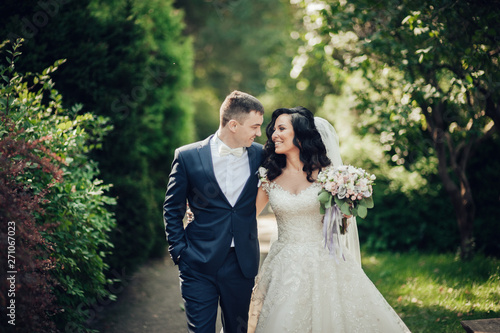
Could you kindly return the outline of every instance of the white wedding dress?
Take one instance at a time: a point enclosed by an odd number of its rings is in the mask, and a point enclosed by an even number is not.
[[[310,187],[297,194],[290,193],[274,182],[265,182],[261,184],[268,194],[271,206],[277,218],[278,230],[278,239],[273,243],[257,277],[250,307],[249,332],[289,333],[293,332],[308,333],[351,332],[370,333],[409,332],[407,327],[369,279],[352,255],[344,248],[345,260],[332,256],[324,246],[322,222],[317,195],[322,186],[318,183],[312,183]]]

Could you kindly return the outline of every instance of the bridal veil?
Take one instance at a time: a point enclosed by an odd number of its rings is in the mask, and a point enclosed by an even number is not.
[[[328,157],[331,161],[333,166],[336,167],[342,165],[342,161],[340,153],[339,140],[336,130],[326,119],[319,117],[315,117],[314,120],[315,126],[319,133],[326,148]],[[361,260],[359,240],[356,219],[354,216],[347,220],[349,222],[346,234],[341,235],[341,240],[350,253],[361,266]]]

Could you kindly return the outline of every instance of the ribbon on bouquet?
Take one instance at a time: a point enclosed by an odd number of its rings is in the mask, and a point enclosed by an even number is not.
[[[342,249],[340,238],[340,224],[342,220],[343,215],[338,206],[335,204],[329,208],[325,211],[323,227],[323,232],[325,241],[325,245],[329,250],[330,254],[334,256],[337,262],[339,256],[346,260],[344,255]]]

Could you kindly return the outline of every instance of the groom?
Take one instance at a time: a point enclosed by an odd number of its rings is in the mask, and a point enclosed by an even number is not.
[[[258,183],[257,170],[262,160],[262,145],[253,142],[261,133],[264,108],[256,98],[243,92],[235,91],[227,96],[220,109],[220,125],[217,133],[202,141],[178,148],[175,153],[163,208],[165,228],[170,254],[175,264],[179,265],[181,288],[190,332],[214,332],[219,301],[221,308],[224,333],[246,332],[250,299],[259,262],[255,201]],[[195,218],[184,229],[183,220],[187,200]]]

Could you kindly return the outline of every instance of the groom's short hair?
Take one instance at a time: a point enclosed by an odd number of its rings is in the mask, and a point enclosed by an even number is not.
[[[235,90],[228,95],[225,99],[220,108],[220,121],[223,128],[232,118],[242,124],[244,122],[245,118],[251,111],[255,111],[261,114],[265,113],[264,112],[264,108],[262,104],[258,99],[251,95],[240,91]]]

